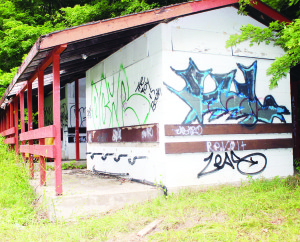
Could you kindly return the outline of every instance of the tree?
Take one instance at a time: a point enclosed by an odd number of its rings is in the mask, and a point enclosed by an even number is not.
[[[46,34],[57,30],[61,30],[65,28],[83,24],[88,22],[115,17],[136,12],[143,11],[164,5],[182,2],[182,0],[90,0],[0,0],[0,92],[0,96],[2,96],[6,88],[12,79],[28,52],[40,35]]]
[[[278,81],[287,75],[291,67],[296,66],[300,61],[300,21],[299,17],[300,13],[299,0],[262,0],[268,5],[272,7],[276,10],[287,15],[293,21],[290,23],[280,23],[277,21],[270,23],[269,27],[265,28],[262,28],[251,25],[246,25],[241,28],[242,33],[233,35],[230,38],[227,42],[226,47],[235,46],[243,41],[250,40],[250,45],[257,44],[264,42],[267,44],[272,44],[276,46],[280,46],[286,53],[281,57],[276,58],[267,71],[267,75],[271,75],[270,84],[270,88],[278,87]],[[253,4],[248,0],[241,0],[240,13],[245,14],[245,8],[247,4]]]

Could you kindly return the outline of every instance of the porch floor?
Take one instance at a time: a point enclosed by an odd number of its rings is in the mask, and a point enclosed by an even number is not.
[[[95,174],[91,171],[84,169],[63,170],[62,173],[63,191],[63,195],[59,196],[55,196],[55,183],[54,170],[47,171],[46,186],[40,186],[39,181],[40,174],[38,170],[38,163],[34,163],[36,168],[34,179],[31,180],[31,184],[37,194],[38,202],[44,206],[47,216],[51,221],[62,220],[69,220],[76,217],[83,217],[83,216],[101,213],[120,208],[128,204],[145,201],[156,197],[163,194],[162,190],[146,185],[129,181],[125,179]],[[87,161],[80,161],[75,164],[83,164]],[[51,163],[47,163],[47,165],[51,165]]]

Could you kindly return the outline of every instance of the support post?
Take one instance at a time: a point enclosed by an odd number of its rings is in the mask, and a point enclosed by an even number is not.
[[[9,123],[10,125],[9,120],[9,107],[7,107],[6,111],[5,109],[6,115],[6,130],[9,129]]]
[[[1,127],[1,132],[3,132],[3,118],[2,113],[0,117],[1,122],[0,129]]]
[[[12,128],[13,126],[13,102],[11,102],[9,106],[10,108],[10,127],[8,128]]]
[[[14,110],[15,114],[14,112],[15,120],[14,118],[15,136],[15,155],[18,162],[19,160],[19,143],[18,136],[19,138],[18,130],[19,132],[18,125],[19,120],[18,117],[18,105],[19,99],[17,95],[14,100]]]
[[[31,82],[27,82],[27,101],[28,119],[28,131],[33,130],[32,110],[32,84]],[[31,154],[29,154],[29,170],[31,178],[34,178],[34,170],[33,155]],[[33,141],[31,140],[29,140],[28,143],[29,145],[33,145]]]
[[[25,121],[24,104],[24,91],[21,91],[20,94],[20,112],[21,128],[21,133],[24,133],[25,131]],[[25,155],[26,154],[22,153],[22,156],[24,163],[26,159],[25,156]],[[25,141],[21,141],[21,145],[25,145]]]
[[[5,120],[6,122],[5,117],[5,111],[3,111],[2,114],[2,133],[5,129]]]
[[[54,161],[55,171],[55,183],[56,195],[61,195],[62,193],[62,178],[61,157],[61,129],[60,108],[60,54],[54,54],[53,57],[53,124],[55,127],[56,133],[54,142],[56,153]]]
[[[44,71],[39,71],[38,76],[38,127],[40,128],[44,127]],[[40,185],[46,185],[46,168],[45,157],[41,156],[39,157],[40,169]],[[45,145],[45,140],[43,139],[39,139],[39,145]]]
[[[79,136],[79,82],[77,78],[75,81],[75,117],[76,121],[75,126],[75,137],[76,155],[76,159],[77,161],[80,160],[80,153]]]
[[[14,121],[13,118],[14,118],[13,115],[13,103],[12,101],[9,105],[10,109],[9,108],[10,112],[10,115],[9,113],[10,117],[10,123],[9,128],[12,128],[14,126],[13,121]],[[14,147],[15,146],[11,144],[10,146],[10,150],[13,150]],[[10,135],[7,137],[12,137],[12,135]]]

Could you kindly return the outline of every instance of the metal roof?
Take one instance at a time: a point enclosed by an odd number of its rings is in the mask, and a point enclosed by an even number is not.
[[[47,34],[39,38],[31,49],[5,93],[0,102],[1,107],[5,106],[8,97],[12,96],[19,92],[27,80],[31,80],[40,66],[55,47],[65,44],[68,46],[61,54],[60,66],[61,70],[61,86],[76,79],[84,77],[86,71],[107,57],[160,23],[170,21],[176,18],[222,7],[231,6],[238,8],[238,0],[203,0],[183,3],[164,7],[147,11],[115,18],[90,23]],[[280,14],[263,3],[256,1],[256,4],[248,8],[249,15],[266,24],[274,20],[290,22],[291,21]],[[52,83],[52,66],[45,69],[45,86]],[[33,88],[37,87],[36,80],[33,84]]]

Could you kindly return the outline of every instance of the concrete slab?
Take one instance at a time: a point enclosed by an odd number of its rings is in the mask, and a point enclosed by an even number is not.
[[[35,172],[34,179],[31,180],[31,184],[38,196],[39,200],[44,206],[48,217],[51,221],[62,220],[69,220],[78,216],[84,216],[96,213],[101,213],[120,208],[126,205],[152,199],[163,194],[162,190],[155,187],[129,181],[130,180],[102,175],[100,176],[90,171],[83,169],[76,169],[72,170],[62,170],[63,190],[63,196],[55,196],[54,171],[47,171],[47,186],[39,186],[39,172]]]

